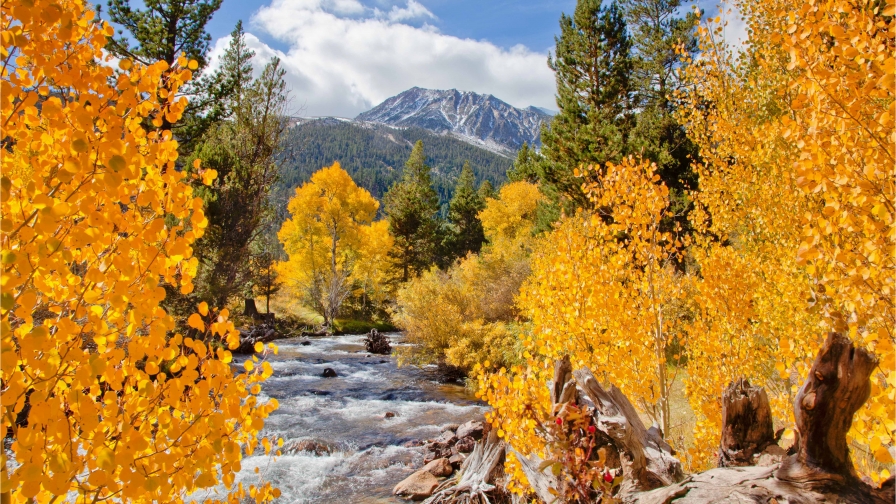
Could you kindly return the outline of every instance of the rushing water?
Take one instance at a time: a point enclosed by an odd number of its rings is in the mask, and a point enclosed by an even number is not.
[[[262,479],[272,481],[282,492],[279,503],[356,503],[399,502],[390,494],[394,485],[420,467],[423,459],[423,448],[404,446],[415,441],[436,437],[445,425],[465,422],[484,413],[483,405],[464,392],[462,386],[437,383],[433,371],[409,366],[398,368],[393,357],[367,354],[364,349],[362,336],[349,335],[310,339],[311,345],[304,346],[294,340],[278,341],[279,355],[268,356],[275,374],[264,383],[264,394],[277,399],[280,407],[267,421],[263,434],[275,438],[282,437],[287,445],[293,442],[309,440],[333,446],[334,452],[318,456],[309,452],[287,453],[273,460],[265,455],[245,458],[238,479],[247,485]],[[322,378],[321,374],[327,366],[337,372],[337,378]],[[388,334],[393,343],[401,344],[401,334]],[[396,413],[395,418],[384,418],[386,412]]]

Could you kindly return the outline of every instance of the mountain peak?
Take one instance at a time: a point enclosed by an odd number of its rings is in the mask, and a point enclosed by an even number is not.
[[[490,94],[482,94],[454,89],[444,90],[425,89],[415,86],[384,101],[372,109],[357,116],[356,120],[402,127],[418,127],[439,133],[448,134],[507,153],[515,152],[524,142],[534,145],[540,145],[541,125],[550,120],[550,114],[536,107],[516,108]]]

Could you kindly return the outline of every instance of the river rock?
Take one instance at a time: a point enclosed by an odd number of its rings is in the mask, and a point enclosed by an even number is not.
[[[331,368],[325,368],[321,376],[325,378],[333,378],[338,376],[336,372]]]
[[[311,439],[305,439],[288,442],[282,449],[283,453],[289,453],[308,452],[317,456],[328,455],[335,451],[333,446],[328,442]]]
[[[433,475],[439,477],[443,477],[448,476],[453,473],[453,468],[448,459],[446,458],[440,458],[430,462],[423,467],[422,470],[427,471]]]
[[[452,445],[457,442],[458,439],[452,431],[446,431],[441,433],[439,437],[435,441],[436,443],[440,443],[448,445]]]
[[[448,424],[442,427],[441,431],[444,432],[449,431],[453,433],[455,433],[459,427],[459,424],[454,423],[456,424]]]
[[[396,417],[397,415],[396,413],[389,411],[384,414],[384,418],[387,419]]]
[[[458,427],[456,434],[459,439],[469,436],[476,440],[482,439],[484,428],[482,421],[468,421]]]
[[[394,495],[405,497],[415,500],[422,500],[430,496],[439,484],[439,480],[432,474],[429,471],[421,469],[396,485],[393,490]]]
[[[300,343],[300,345],[307,346],[311,345],[311,341],[307,340],[302,340]]]
[[[424,463],[426,464],[434,460],[445,457],[449,457],[451,454],[452,445],[444,443],[434,442],[427,445],[427,450],[424,454]]]
[[[451,465],[456,468],[459,468],[463,463],[466,458],[465,454],[458,453],[452,455],[448,460]]]
[[[468,453],[472,452],[475,447],[476,441],[471,436],[467,436],[460,439],[454,446],[459,453]]]

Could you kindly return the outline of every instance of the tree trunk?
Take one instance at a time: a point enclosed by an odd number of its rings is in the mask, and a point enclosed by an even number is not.
[[[718,462],[719,467],[755,466],[756,459],[766,447],[776,443],[773,428],[772,415],[767,394],[762,387],[752,387],[746,379],[740,378],[728,386],[722,397],[722,415],[723,423]]]
[[[848,338],[836,333],[830,333],[823,348],[818,355],[805,382],[794,400],[794,417],[799,436],[797,440],[797,453],[784,461],[777,475],[779,479],[806,484],[816,482],[824,486],[831,484],[852,484],[858,480],[850,456],[846,436],[851,426],[854,413],[861,407],[870,395],[871,385],[869,378],[878,363],[877,359],[864,349],[854,347]]]
[[[245,316],[250,316],[254,319],[259,318],[259,313],[257,309],[256,303],[254,298],[245,298],[245,306],[243,314]]]

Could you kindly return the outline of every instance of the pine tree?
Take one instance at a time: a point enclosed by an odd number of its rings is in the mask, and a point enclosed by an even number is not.
[[[395,238],[395,247],[392,257],[401,272],[401,280],[406,281],[435,263],[439,245],[439,231],[441,226],[437,214],[439,210],[439,200],[431,182],[430,168],[425,162],[423,141],[417,141],[405,166],[402,179],[391,187],[384,197],[385,211],[391,232]]]
[[[269,195],[279,170],[277,157],[285,131],[284,117],[288,94],[285,81],[285,72],[276,56],[267,64],[259,77],[253,81],[241,79],[241,64],[234,65],[233,81],[242,82],[236,94],[229,98],[230,118],[205,134],[195,150],[195,157],[202,160],[202,166],[217,171],[219,180],[199,193],[207,203],[208,231],[197,243],[194,254],[200,261],[196,294],[217,306],[224,306],[227,301],[238,295],[251,295],[251,288],[258,276],[253,267],[253,245],[261,236],[265,224],[272,216]],[[242,43],[234,38],[228,50],[230,61],[238,62]]]
[[[475,177],[473,171],[468,162],[465,162],[456,184],[453,197],[450,202],[448,216],[451,226],[449,258],[453,259],[466,256],[469,252],[479,253],[485,238],[482,225],[478,215],[485,207],[485,201],[477,191],[475,187]]]
[[[682,59],[678,51],[683,49],[692,56],[697,52],[697,43],[693,28],[696,19],[693,12],[683,17],[678,14],[683,2],[679,0],[620,0],[629,27],[632,33],[633,48],[635,53],[633,70],[634,106],[638,109],[637,124],[631,133],[630,150],[656,163],[658,167],[657,172],[671,191],[673,200],[682,200],[684,188],[696,189],[697,179],[691,167],[692,161],[697,155],[697,149],[675,117],[677,104],[673,97],[684,86],[679,76]]]
[[[556,53],[548,61],[549,67],[556,72],[558,113],[542,132],[544,162],[540,165],[541,188],[553,206],[569,212],[589,205],[581,188],[583,180],[575,176],[575,171],[584,165],[617,161],[628,153],[626,143],[632,121],[631,116],[632,86],[630,79],[633,67],[631,45],[623,13],[615,2],[604,8],[599,0],[579,0],[573,16],[561,15],[561,35],[556,39]]]
[[[525,141],[518,152],[511,169],[507,173],[508,180],[512,182],[525,181],[533,183],[537,183],[540,178],[540,164],[542,160],[540,155],[535,149],[530,147]]]
[[[483,180],[477,192],[480,198],[483,202],[483,204],[486,204],[488,199],[497,197],[497,194],[493,186],[489,180]]]
[[[133,7],[130,0],[108,0],[108,18],[118,29],[117,34],[109,37],[106,50],[117,57],[133,59],[143,63],[148,63],[161,60],[173,67],[182,53],[199,65],[193,72],[193,79],[182,91],[189,101],[180,121],[173,125],[162,115],[161,130],[172,130],[179,143],[178,151],[183,159],[193,151],[200,137],[222,118],[221,101],[233,91],[220,79],[220,75],[202,75],[208,64],[207,58],[212,36],[206,31],[206,26],[221,5],[223,0],[143,0],[140,7]],[[242,27],[240,22],[236,28],[242,35]]]

